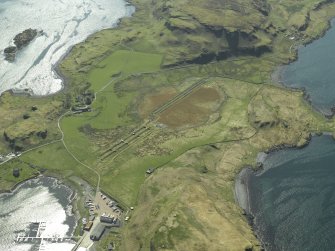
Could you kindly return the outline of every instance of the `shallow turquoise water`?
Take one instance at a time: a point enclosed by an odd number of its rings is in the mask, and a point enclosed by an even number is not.
[[[283,68],[281,79],[287,86],[297,88],[304,88],[309,96],[309,98],[315,108],[325,113],[330,113],[330,109],[335,106],[335,26],[335,20],[333,20],[331,29],[326,32],[325,36],[298,50],[298,60]]]
[[[319,137],[313,137],[312,141],[306,148],[300,149],[289,149],[283,150],[270,154],[265,161],[264,165],[265,171],[259,175],[252,174],[249,178],[249,193],[251,204],[251,212],[255,217],[256,231],[264,243],[266,243],[265,250],[285,250],[289,251],[296,250],[307,251],[311,250],[315,251],[334,250],[335,246],[335,141],[329,136],[323,136]]]

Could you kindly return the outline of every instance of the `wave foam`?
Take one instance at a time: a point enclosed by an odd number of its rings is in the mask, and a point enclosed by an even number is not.
[[[0,0],[0,28],[3,32],[0,42],[0,49],[2,53],[0,56],[0,93],[12,88],[30,88],[37,95],[45,95],[54,93],[58,91],[62,88],[62,80],[58,78],[53,69],[57,63],[73,45],[77,44],[83,41],[90,35],[97,31],[115,26],[120,18],[131,15],[135,8],[127,6],[126,2],[122,0],[73,0],[69,1],[55,0],[15,0],[7,1]],[[11,44],[14,37],[21,32],[29,28],[36,29],[44,31],[44,35],[37,38],[28,46],[19,52],[14,63],[10,63],[4,60],[3,50]]]

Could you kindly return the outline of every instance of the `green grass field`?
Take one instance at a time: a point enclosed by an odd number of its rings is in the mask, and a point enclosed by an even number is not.
[[[113,76],[120,73],[124,76],[134,74],[138,74],[144,72],[154,72],[159,70],[162,62],[163,56],[159,54],[155,54],[125,50],[117,50],[98,64],[88,75],[88,80],[91,84],[91,88],[96,92],[98,91],[111,81]]]
[[[60,122],[68,150],[82,162],[101,174],[101,189],[128,207],[135,206],[135,210],[130,212],[131,220],[118,234],[109,236],[100,244],[105,247],[108,241],[116,239],[121,250],[148,250],[152,245],[158,250],[164,246],[173,250],[247,250],[251,247],[258,251],[257,241],[240,210],[234,203],[233,188],[235,176],[243,165],[254,165],[257,153],[278,144],[304,145],[310,132],[334,131],[334,120],[328,120],[306,105],[301,92],[292,92],[272,85],[271,74],[277,65],[288,62],[296,57],[295,52],[289,53],[292,43],[303,43],[322,34],[330,17],[335,13],[335,4],[319,10],[312,10],[318,1],[307,0],[297,3],[291,0],[269,1],[273,9],[268,16],[261,17],[259,10],[253,7],[248,9],[250,15],[240,15],[232,10],[214,13],[211,9],[217,10],[215,1],[165,1],[133,0],[134,4],[140,6],[133,17],[123,20],[118,28],[99,32],[73,48],[70,54],[60,66],[60,70],[70,81],[63,93],[37,100],[6,95],[1,98],[0,114],[3,119],[0,128],[25,137],[32,131],[47,129],[50,134],[45,141],[38,138],[23,139],[25,145],[36,145],[60,138],[60,133],[57,128],[57,118],[66,110],[63,102],[67,97],[73,103],[77,97],[88,91],[96,93],[91,112],[66,116]],[[145,98],[163,88],[172,87],[178,92],[185,91],[196,79],[208,78],[208,86],[212,85],[220,90],[225,98],[215,115],[213,121],[184,129],[165,128],[153,123],[149,124],[150,130],[120,150],[103,159],[103,153],[122,139],[130,135],[132,130],[142,124],[143,120],[138,114],[138,107]],[[19,181],[34,176],[40,171],[66,179],[78,176],[87,181],[94,187],[97,183],[97,175],[72,157],[61,142],[57,142],[22,155],[19,160],[13,160],[0,167],[0,187],[7,189]],[[223,60],[194,64],[188,62],[206,53],[219,55],[229,50],[226,36],[210,31],[211,25],[229,24],[229,30],[233,31],[246,20],[248,24],[243,30],[245,36],[256,25],[258,30],[250,40],[240,38],[240,46],[251,51],[257,47],[266,46],[272,49],[258,57],[245,54]],[[13,178],[12,169],[19,166],[22,170],[20,179]],[[305,32],[297,30],[306,22],[307,12],[311,20]],[[150,177],[144,173],[150,167],[158,168]],[[29,109],[35,102],[40,109],[34,114]],[[0,149],[8,150],[8,142],[0,142]],[[25,113],[31,114],[31,120],[25,121],[21,116]],[[222,239],[221,246],[211,239]],[[296,41],[290,41],[289,36],[296,36]],[[257,6],[266,10],[267,6]],[[265,127],[258,126],[264,122]]]
[[[17,183],[35,176],[39,174],[39,170],[31,167],[25,163],[21,161],[17,160],[14,160],[3,166],[0,167],[0,185],[2,190],[9,190],[13,188],[13,184]],[[20,176],[17,178],[13,176],[13,170],[14,168],[18,168],[20,172]]]
[[[114,88],[115,82],[112,76],[122,71],[121,78],[125,77],[131,74],[138,74],[142,72],[154,72],[160,69],[160,64],[162,59],[162,55],[136,52],[121,50],[114,53],[101,62],[97,68],[91,71],[88,75],[89,81],[94,92],[98,92],[92,107],[93,113],[86,113],[76,116],[66,116],[61,122],[61,127],[65,135],[64,139],[70,151],[76,155],[79,159],[87,164],[91,165],[95,163],[97,156],[95,153],[94,145],[86,135],[80,132],[80,128],[86,125],[90,125],[93,129],[112,129],[118,126],[123,126],[133,121],[127,115],[125,110],[134,96],[133,92],[122,96],[118,96]]]

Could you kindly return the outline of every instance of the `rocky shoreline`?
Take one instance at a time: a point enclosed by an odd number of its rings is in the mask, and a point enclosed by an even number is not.
[[[251,205],[249,187],[249,180],[252,175],[258,174],[265,171],[264,167],[264,163],[268,155],[270,154],[284,149],[295,148],[299,149],[307,146],[310,142],[312,140],[313,134],[309,134],[305,141],[300,145],[282,144],[274,146],[263,152],[258,153],[256,160],[256,166],[254,167],[250,166],[246,166],[242,168],[242,169],[237,176],[234,183],[234,195],[237,206],[238,204],[243,210],[243,214],[250,226],[254,234],[261,244],[261,250],[266,250],[265,248],[267,245],[257,233],[255,230],[256,228],[256,223],[254,219],[254,216],[251,211]]]
[[[286,63],[288,64],[281,65],[276,68],[271,75],[271,81],[276,84],[277,83],[281,86],[288,89],[289,90],[298,91],[302,91],[304,95],[304,99],[312,108],[315,111],[322,114],[324,116],[329,119],[333,118],[335,114],[335,105],[331,106],[328,111],[322,110],[314,106],[311,100],[310,95],[306,90],[304,87],[291,87],[285,84],[285,82],[283,78],[283,73],[286,67],[290,64],[298,60],[299,58],[298,51],[302,46],[306,46],[321,38],[326,35],[327,31],[332,28],[332,24],[333,26],[335,21],[335,16],[334,18],[328,21],[327,23],[327,27],[317,36],[309,40],[307,40],[297,44],[294,48],[294,58],[288,62]]]
[[[43,197],[54,196],[57,200],[57,206],[61,206],[62,210],[66,215],[66,220],[57,222],[55,219],[60,215],[58,214],[48,216],[37,214],[39,216],[32,218],[27,215],[27,222],[40,221],[45,221],[50,223],[50,228],[53,231],[62,231],[63,229],[58,227],[58,224],[64,224],[61,226],[67,226],[69,230],[63,235],[73,236],[78,226],[78,221],[80,216],[75,208],[77,201],[78,189],[75,189],[73,185],[56,176],[44,175],[38,175],[33,177],[23,180],[15,184],[11,189],[0,192],[0,197],[4,196],[6,198],[11,198],[16,196],[23,191],[32,187],[39,187],[40,183],[50,191],[47,194],[43,193]],[[6,234],[10,232],[16,235],[16,230],[22,231],[20,228],[13,224],[2,233]],[[23,213],[27,206],[28,212],[31,207],[31,204],[18,202],[22,204],[20,208]],[[33,192],[29,192],[29,196],[41,198],[40,196],[36,196],[35,192],[40,192],[33,189]],[[20,217],[23,215],[16,212],[20,210],[15,210],[13,216]],[[8,243],[2,241],[0,245],[3,249]],[[41,205],[46,207],[50,204],[45,202]],[[36,210],[41,210],[41,207],[34,206]],[[68,244],[76,244],[72,241],[69,241]],[[59,212],[59,207],[57,207],[57,212]],[[11,229],[15,230],[12,232],[9,230]],[[27,199],[26,195],[23,199]],[[54,201],[50,202],[54,204]],[[48,210],[44,211],[48,213]],[[21,226],[20,224],[16,224]]]
[[[278,86],[283,87],[291,91],[299,91],[303,92],[303,96],[306,103],[316,112],[320,113],[325,117],[329,119],[333,118],[335,114],[335,104],[334,106],[330,108],[329,112],[323,111],[314,106],[310,98],[310,96],[307,92],[305,88],[301,87],[302,88],[296,87],[291,87],[286,85],[282,78],[282,74],[286,65],[280,65],[282,66],[278,66],[275,71],[271,74],[271,79],[273,83],[278,84]],[[296,61],[298,58],[297,56]],[[291,61],[289,64],[292,63]]]
[[[44,31],[37,31],[39,30],[29,28],[18,34],[14,37],[13,41],[14,45],[8,46],[8,47],[4,49],[5,60],[9,62],[14,62],[16,58],[16,54],[25,47],[29,45],[36,37],[42,35]]]
[[[27,182],[31,181],[32,180],[37,180],[41,178],[46,178],[55,179],[59,185],[63,185],[72,191],[72,192],[71,196],[67,199],[69,200],[69,204],[71,207],[71,213],[75,216],[77,223],[74,227],[74,232],[76,232],[79,226],[78,222],[82,216],[80,212],[84,209],[79,209],[84,206],[79,205],[81,199],[83,195],[82,194],[84,190],[85,189],[81,187],[90,185],[85,181],[80,179],[81,178],[76,177],[76,179],[70,179],[66,178],[66,179],[62,178],[55,174],[56,175],[48,175],[40,174],[20,181],[13,185],[10,189],[6,190],[0,190],[0,196],[3,194],[8,194],[13,193],[23,185]]]
[[[330,132],[324,132],[322,133],[311,133],[304,144],[300,145],[292,145],[284,144],[273,147],[265,151],[258,154],[256,162],[256,167],[252,167],[248,166],[244,167],[237,176],[235,180],[234,193],[236,203],[243,209],[244,213],[243,213],[255,235],[260,242],[264,251],[267,244],[257,234],[255,231],[256,223],[254,220],[254,216],[251,211],[250,197],[249,188],[249,180],[251,175],[257,175],[267,170],[263,166],[266,159],[269,154],[274,153],[281,150],[288,149],[300,149],[308,146],[311,141],[313,137],[318,136],[326,135],[331,136],[335,141],[334,135]]]
[[[237,176],[235,181],[235,185],[234,192],[236,203],[244,210],[244,215],[248,222],[255,235],[260,242],[263,251],[268,249],[267,248],[270,244],[265,241],[259,234],[256,230],[258,226],[252,211],[251,208],[251,204],[250,193],[249,189],[251,177],[261,175],[269,169],[262,167],[266,159],[269,155],[278,151],[286,149],[299,149],[307,147],[310,143],[314,137],[320,137],[324,135],[331,137],[335,141],[333,133],[327,131],[320,133],[311,133],[309,138],[307,142],[302,146],[298,147],[298,146],[289,145],[285,146],[283,145],[269,149],[268,151],[262,152],[258,155],[257,159],[257,163],[261,163],[261,168],[255,168],[248,166],[244,167],[241,171]],[[261,158],[258,157],[262,154]]]

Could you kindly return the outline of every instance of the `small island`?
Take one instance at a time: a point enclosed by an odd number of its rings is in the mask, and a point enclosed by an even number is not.
[[[11,62],[15,61],[16,55],[18,51],[25,47],[34,40],[37,36],[42,34],[43,31],[37,31],[39,30],[29,28],[18,34],[14,37],[13,42],[14,40],[14,45],[12,45],[4,49],[5,60],[9,61],[7,62]]]

